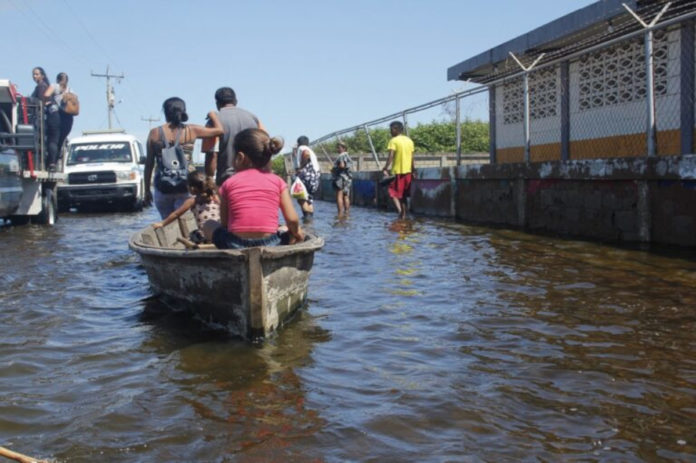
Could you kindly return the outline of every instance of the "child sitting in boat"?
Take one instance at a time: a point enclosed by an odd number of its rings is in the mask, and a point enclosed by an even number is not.
[[[212,178],[208,178],[200,172],[194,171],[187,174],[187,183],[189,192],[192,196],[185,200],[182,205],[163,220],[152,225],[154,229],[163,227],[174,221],[187,211],[191,210],[196,220],[198,226],[198,230],[194,230],[189,237],[194,243],[201,243],[206,241],[201,231],[203,224],[210,220],[220,221],[220,200],[216,192],[216,186]]]
[[[220,249],[236,249],[258,246],[273,246],[281,244],[291,244],[304,241],[304,234],[299,225],[299,218],[294,208],[286,182],[278,176],[272,173],[268,167],[272,155],[281,151],[284,141],[278,137],[270,138],[265,131],[258,129],[246,129],[235,136],[233,148],[236,154],[234,161],[235,174],[226,180],[219,188],[221,200],[220,214],[221,218],[220,223],[204,223],[204,235]],[[278,224],[278,211],[279,207],[285,220],[287,231],[280,231]]]

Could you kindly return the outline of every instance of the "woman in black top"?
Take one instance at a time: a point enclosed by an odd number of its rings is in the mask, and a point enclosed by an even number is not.
[[[55,170],[58,157],[58,151],[59,149],[58,142],[60,134],[60,122],[59,109],[53,98],[54,88],[50,83],[43,68],[39,67],[35,67],[32,72],[32,79],[36,82],[36,86],[31,96],[42,101],[45,109],[45,128],[47,152],[48,153],[46,163],[48,170]]]

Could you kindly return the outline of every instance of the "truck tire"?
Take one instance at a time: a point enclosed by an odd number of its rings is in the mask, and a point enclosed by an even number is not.
[[[34,223],[45,225],[53,226],[56,222],[58,218],[57,212],[58,210],[57,199],[54,190],[46,187],[42,200],[42,209],[39,215],[34,219]]]

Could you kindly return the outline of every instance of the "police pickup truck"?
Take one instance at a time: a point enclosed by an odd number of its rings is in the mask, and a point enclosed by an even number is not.
[[[143,206],[144,192],[143,166],[145,162],[145,154],[141,144],[135,136],[127,134],[123,130],[83,131],[83,136],[70,139],[63,162],[63,171],[66,176],[66,181],[58,186],[58,203],[60,210],[115,207],[127,210],[141,210]]]

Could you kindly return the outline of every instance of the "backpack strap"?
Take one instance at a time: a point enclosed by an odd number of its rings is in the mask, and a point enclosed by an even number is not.
[[[165,136],[162,126],[160,126],[159,129],[160,138],[165,148],[167,148],[169,147],[169,143],[166,137]]]
[[[159,129],[160,138],[163,143],[165,148],[169,148],[170,147],[169,141],[168,140],[165,136],[162,126],[160,126]],[[170,146],[178,146],[179,144],[181,133],[181,128],[178,128],[176,132],[176,136],[174,144]]]

